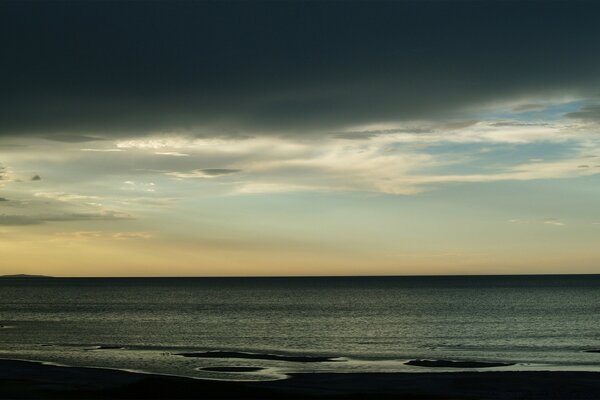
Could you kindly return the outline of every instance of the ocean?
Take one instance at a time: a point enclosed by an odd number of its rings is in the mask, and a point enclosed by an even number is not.
[[[347,277],[305,278],[105,278],[0,279],[0,358],[34,360],[72,366],[94,366],[211,379],[255,380],[278,379],[295,372],[425,372],[458,371],[462,368],[434,368],[406,365],[407,361],[415,359],[492,362],[513,364],[484,370],[600,370],[600,353],[589,352],[600,348],[600,275],[558,275],[550,276]],[[211,357],[186,357],[180,354],[196,352]]]

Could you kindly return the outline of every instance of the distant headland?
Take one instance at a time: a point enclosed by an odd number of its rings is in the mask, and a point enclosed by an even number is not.
[[[38,279],[43,278],[45,279],[50,278],[54,278],[51,276],[39,275],[19,274],[14,274],[12,275],[0,275],[0,279]]]

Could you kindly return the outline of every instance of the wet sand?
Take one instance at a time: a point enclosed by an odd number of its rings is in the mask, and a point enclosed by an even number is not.
[[[212,372],[257,372],[263,370],[264,370],[264,368],[258,367],[246,367],[234,366],[232,367],[207,367],[199,368],[200,370]]]
[[[423,367],[434,368],[482,368],[503,367],[515,365],[511,363],[491,362],[469,361],[436,360],[420,359],[416,359],[414,360],[410,360],[404,364],[406,365]]]
[[[499,400],[522,399],[583,399],[587,400],[600,398],[600,372],[484,372],[426,373],[363,373],[341,374],[329,373],[307,374],[292,374],[289,379],[269,382],[244,382],[216,381],[147,374],[105,369],[64,367],[25,361],[0,360],[0,398],[5,399],[200,399],[238,399],[242,400],[275,399],[442,399],[484,399]]]
[[[176,355],[187,357],[204,358],[225,358],[248,359],[270,360],[307,363],[318,362],[332,362],[337,360],[335,358],[314,356],[302,356],[280,355],[272,354],[250,353],[241,352],[219,351],[208,351],[206,352],[197,352],[177,353]]]

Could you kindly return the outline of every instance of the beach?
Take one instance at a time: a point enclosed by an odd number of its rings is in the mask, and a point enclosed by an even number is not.
[[[600,395],[600,373],[590,372],[467,372],[445,373],[313,373],[291,374],[288,379],[257,382],[241,382],[198,379],[97,368],[76,368],[44,364],[30,361],[0,360],[0,398],[5,399],[215,399],[424,399],[490,399],[494,400],[529,399],[597,399]]]

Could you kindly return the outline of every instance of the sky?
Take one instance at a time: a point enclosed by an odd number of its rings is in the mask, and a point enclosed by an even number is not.
[[[0,2],[0,274],[42,274],[60,276],[238,276],[600,273],[600,43],[599,3],[590,1],[446,1],[408,2],[70,2]]]

